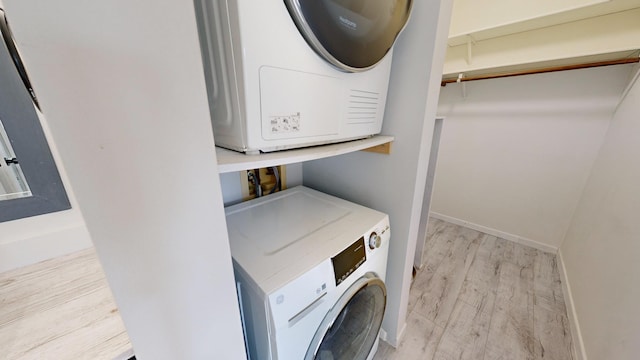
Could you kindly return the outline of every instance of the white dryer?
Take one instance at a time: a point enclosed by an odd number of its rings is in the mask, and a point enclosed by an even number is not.
[[[380,132],[385,106],[391,61],[391,47],[408,20],[412,0],[195,0],[204,67],[216,145],[248,153],[270,151],[363,138]]]
[[[248,355],[250,360],[300,360],[304,359],[339,360],[363,360],[372,358],[377,348],[379,333],[386,305],[386,288],[384,283],[390,235],[388,215],[305,187],[297,187],[268,196],[226,208],[228,229]]]

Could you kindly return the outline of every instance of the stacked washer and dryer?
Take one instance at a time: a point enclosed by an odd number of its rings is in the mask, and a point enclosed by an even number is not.
[[[297,187],[226,208],[228,228],[246,344],[250,359],[363,359],[371,359],[377,348],[379,333],[386,305],[386,288],[384,283],[390,236],[389,220],[386,214],[304,187]]]
[[[408,21],[412,0],[195,0],[204,69],[216,146],[251,154],[340,142],[369,137],[381,132],[392,58],[392,45]],[[298,187],[226,208],[227,222],[248,359],[277,359],[366,360],[374,357],[386,304],[385,274],[390,237],[389,219],[386,214],[304,187]]]

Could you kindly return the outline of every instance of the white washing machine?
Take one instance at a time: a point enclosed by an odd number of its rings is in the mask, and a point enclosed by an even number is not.
[[[380,132],[386,100],[391,62],[392,45],[408,20],[412,0],[195,0],[204,67],[216,145],[248,153],[272,151],[341,141],[366,137]]]
[[[239,300],[248,355],[250,360],[295,360],[310,359],[333,360],[363,360],[372,358],[377,348],[378,338],[386,304],[385,276],[390,236],[389,220],[386,214],[301,186],[227,208],[226,213]]]

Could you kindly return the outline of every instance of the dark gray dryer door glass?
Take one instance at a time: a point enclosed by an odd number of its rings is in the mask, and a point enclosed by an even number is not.
[[[284,0],[297,26],[307,41],[315,51],[332,64],[345,71],[353,72],[366,70],[376,65],[389,51],[398,35],[404,27],[409,17],[412,1],[408,0]]]
[[[337,302],[335,306],[325,317],[313,339],[304,359],[327,360],[365,360],[369,354],[378,336],[382,322],[386,304],[386,289],[382,280],[370,273],[355,281]]]

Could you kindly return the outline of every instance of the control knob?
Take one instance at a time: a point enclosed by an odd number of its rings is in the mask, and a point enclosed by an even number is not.
[[[381,245],[381,238],[376,232],[372,232],[369,238],[369,245],[370,249],[372,249],[379,248]]]

